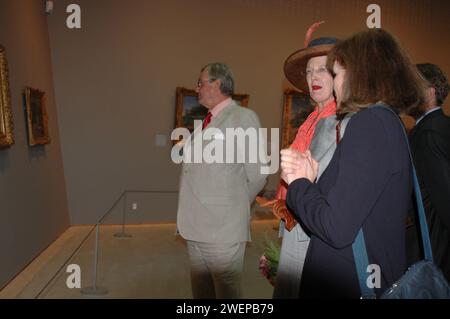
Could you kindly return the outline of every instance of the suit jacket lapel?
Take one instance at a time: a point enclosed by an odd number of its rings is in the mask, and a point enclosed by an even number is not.
[[[322,120],[320,127],[316,128],[315,136],[320,136],[320,138],[313,138],[310,148],[312,154],[315,160],[320,161],[330,148],[333,147],[336,139],[335,132],[330,126],[330,123],[335,125],[335,121],[328,122],[326,119],[328,119],[328,117]]]
[[[208,126],[208,127],[212,127],[219,128],[220,130],[220,126],[224,120],[228,117],[229,113],[231,113],[233,108],[237,105],[233,99],[230,104],[223,109],[217,116],[218,117],[213,117],[211,121]],[[191,144],[191,148],[194,140],[197,135],[202,133],[202,126],[200,125],[190,134],[185,144]]]

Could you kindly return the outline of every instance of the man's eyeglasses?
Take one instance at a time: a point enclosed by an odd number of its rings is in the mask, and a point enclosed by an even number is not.
[[[202,87],[205,83],[209,82],[210,83],[216,80],[214,79],[208,79],[203,81],[199,80],[198,79],[197,86],[198,88]]]

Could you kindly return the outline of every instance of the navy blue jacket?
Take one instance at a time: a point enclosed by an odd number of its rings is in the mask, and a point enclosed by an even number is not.
[[[305,262],[300,291],[300,298],[360,298],[360,292],[352,249],[352,245],[362,225],[370,264],[379,265],[381,272],[381,287],[375,290],[378,295],[400,278],[406,267],[405,236],[405,222],[412,191],[411,165],[405,137],[399,119],[390,111],[377,107],[363,110],[353,116],[348,125],[344,137],[338,146],[330,163],[316,185],[305,178],[295,180],[288,188],[287,205],[310,233],[311,239]]]

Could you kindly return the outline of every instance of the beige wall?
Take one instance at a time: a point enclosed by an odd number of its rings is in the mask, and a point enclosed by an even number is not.
[[[15,142],[12,147],[0,151],[0,289],[15,275],[52,242],[69,226],[69,218],[59,138],[58,123],[54,97],[47,24],[41,1],[29,0],[0,0],[0,44],[5,47],[9,66],[9,74]],[[35,87],[46,92],[51,144],[44,146],[29,147],[27,143],[22,94],[25,86]]]
[[[281,123],[282,91],[287,85],[281,69],[285,58],[302,45],[306,29],[313,21],[326,20],[315,36],[333,35],[341,38],[365,28],[367,5],[374,1],[349,0],[345,1],[289,0],[163,0],[129,0],[78,0],[82,13],[82,29],[72,31],[65,26],[66,7],[72,0],[55,0],[55,11],[48,19],[55,87],[70,212],[72,224],[96,222],[125,189],[164,190],[177,191],[179,168],[170,161],[170,143],[162,148],[155,145],[155,134],[169,135],[173,127],[175,86],[193,88],[200,68],[205,64],[214,61],[225,61],[232,67],[237,79],[237,92],[250,94],[250,105],[260,116],[263,127],[279,127]],[[400,40],[415,62],[431,61],[438,64],[450,75],[448,32],[449,1],[377,1],[382,10],[382,26],[394,33]],[[138,201],[138,213],[128,217],[131,222],[174,220],[177,197],[169,194],[162,199],[156,195],[140,194],[134,200]],[[272,176],[267,189],[275,189],[277,176]]]

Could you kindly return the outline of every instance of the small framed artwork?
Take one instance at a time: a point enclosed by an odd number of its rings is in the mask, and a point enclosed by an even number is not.
[[[232,99],[236,101],[237,103],[243,107],[248,107],[249,99],[249,95],[247,94],[233,94],[232,97]]]
[[[287,89],[284,93],[284,100],[282,121],[283,125],[281,142],[282,148],[286,148],[290,146],[294,140],[298,129],[303,123],[307,118],[310,113],[314,110],[314,105],[311,103],[309,95],[291,89]]]
[[[28,138],[29,144],[30,146],[48,144],[50,143],[50,140],[48,128],[48,120],[45,102],[45,92],[35,89],[28,87],[25,90],[26,118],[27,122]]]
[[[5,49],[0,45],[0,148],[8,147],[14,144],[13,127],[13,123],[12,114],[10,93],[8,73],[8,68],[6,54]]]
[[[195,90],[185,88],[181,87],[177,87],[176,90],[175,123],[175,128],[180,127],[184,127],[188,129],[191,133],[194,128],[194,120],[203,120],[207,113],[208,109],[200,104],[199,104],[198,100],[198,96]],[[243,107],[248,107],[249,98],[249,94],[233,94],[232,98]]]

